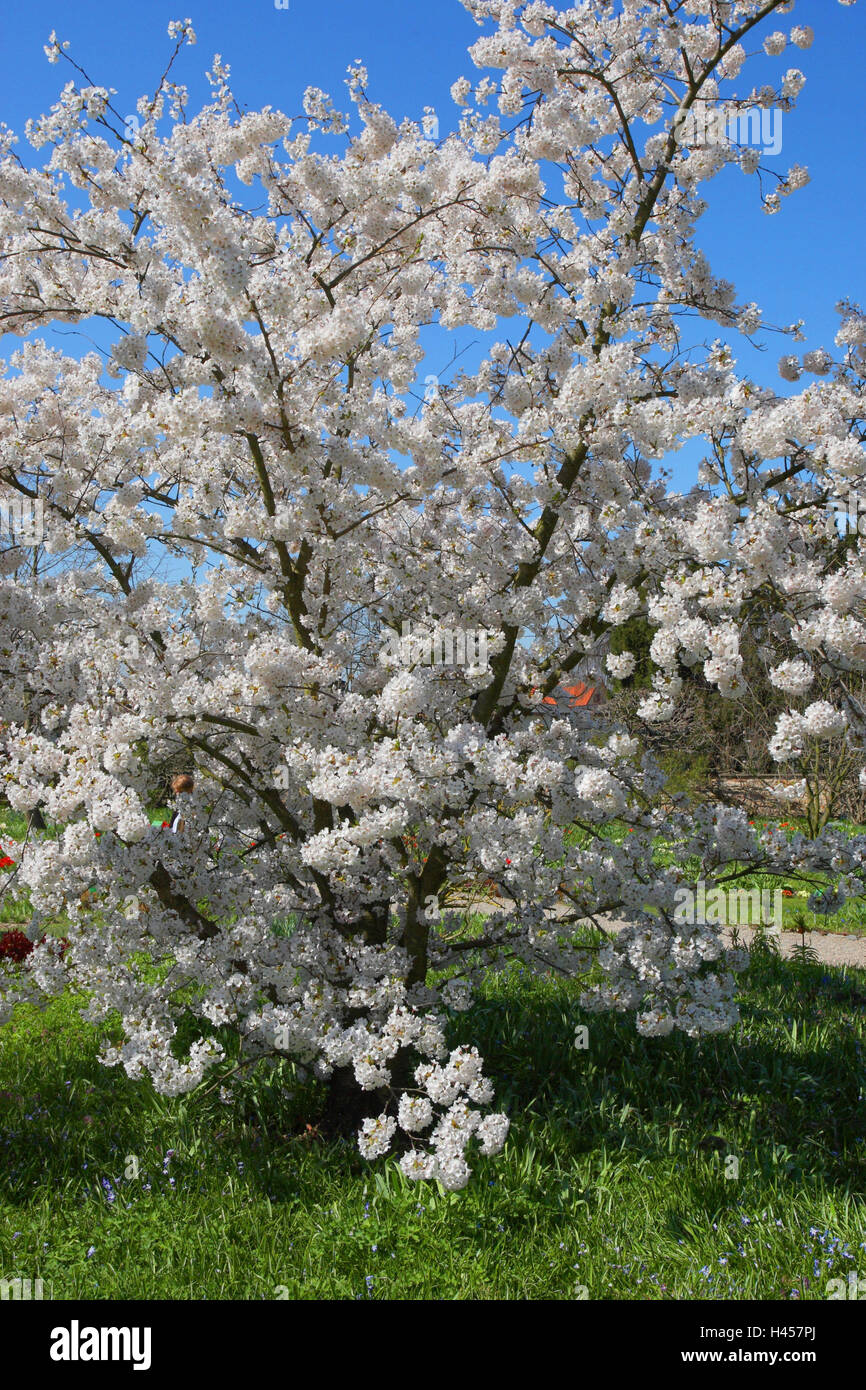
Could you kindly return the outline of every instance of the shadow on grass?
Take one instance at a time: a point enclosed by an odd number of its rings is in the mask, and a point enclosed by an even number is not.
[[[665,1038],[641,1039],[629,1015],[589,1015],[580,1009],[574,984],[525,976],[518,968],[489,981],[472,1010],[453,1019],[450,1042],[477,1044],[496,1087],[496,1105],[511,1115],[515,1163],[527,1152],[525,1203],[576,1200],[589,1172],[615,1163],[629,1170],[675,1158],[700,1170],[691,1175],[691,1214],[696,1194],[707,1211],[715,1210],[733,1158],[770,1186],[782,1176],[862,1192],[866,1178],[866,1115],[862,1101],[864,981],[858,976],[818,965],[755,959],[743,982],[740,1023],[733,1034],[694,1040],[677,1033]],[[190,1096],[171,1099],[156,1095],[148,1081],[132,1081],[120,1070],[100,1066],[98,1031],[82,1022],[70,999],[59,999],[43,1012],[25,1010],[0,1032],[0,1201],[24,1206],[47,1189],[113,1203],[124,1180],[140,1182],[146,1192],[192,1195],[217,1181],[281,1203],[319,1201],[323,1175],[383,1175],[383,1165],[365,1165],[352,1142],[323,1144],[314,1133],[322,1091],[293,1082],[291,1063],[244,1083],[237,1107],[223,1105],[211,1080]],[[658,1217],[678,1237],[684,1216],[670,1201]],[[555,1174],[560,1198],[540,1189],[538,1173]],[[578,1023],[589,1031],[585,1050],[574,1043]]]

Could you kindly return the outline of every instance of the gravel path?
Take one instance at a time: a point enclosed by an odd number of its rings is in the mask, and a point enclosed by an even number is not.
[[[866,970],[866,937],[813,930],[806,933],[806,943],[813,948],[819,960],[829,965],[838,967],[851,966]],[[803,939],[799,932],[781,931],[778,936],[782,957],[791,957]],[[742,927],[737,929],[740,943],[746,945],[751,943],[756,933],[754,928]],[[609,922],[608,926],[615,930],[625,924]],[[732,928],[725,928],[725,938],[730,941]]]

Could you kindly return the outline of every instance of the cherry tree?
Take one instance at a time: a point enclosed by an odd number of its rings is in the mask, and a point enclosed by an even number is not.
[[[0,967],[0,1015],[74,985],[95,1024],[120,1015],[124,1037],[102,1059],[177,1095],[228,1064],[218,1030],[234,1033],[245,1065],[288,1056],[329,1084],[328,1122],[357,1132],[367,1158],[396,1149],[406,1175],[464,1187],[473,1151],[500,1152],[508,1132],[476,1048],[447,1046],[449,1014],[470,1007],[477,982],[514,962],[583,979],[582,1008],[633,1012],[640,1034],[724,1032],[737,1021],[736,974],[746,962],[713,927],[673,919],[682,870],[652,861],[661,835],[717,882],[734,861],[778,873],[831,871],[839,899],[859,892],[866,838],[754,829],[740,810],[666,798],[661,770],[625,731],[541,716],[542,703],[614,628],[639,613],[655,628],[645,722],[672,718],[688,665],[728,698],[742,697],[741,632],[759,627],[775,683],[791,700],[770,745],[783,771],[811,777],[823,754],[861,756],[863,717],[853,677],[866,670],[864,540],[836,523],[831,505],[863,480],[866,316],[846,303],[834,350],[782,357],[787,396],[740,373],[728,338],[764,331],[762,311],[714,273],[694,237],[705,185],[732,164],[751,177],[768,215],[809,181],[804,168],[775,172],[735,137],[698,141],[696,113],[793,109],[805,78],[789,57],[813,42],[807,26],[780,29],[788,0],[591,0],[575,5],[462,0],[484,32],[469,53],[481,76],[456,80],[457,129],[438,139],[434,120],[398,122],[371,99],[363,66],[349,69],[349,113],[311,86],[299,115],[238,109],[219,55],[208,74],[213,97],[196,115],[174,73],[192,24],[172,23],[173,56],[155,92],[126,117],[53,36],[45,52],[74,72],[51,111],[25,128],[44,163],[24,162],[12,131],[0,130],[0,310],[5,331],[23,340],[3,365],[0,495],[43,508],[42,566],[7,540],[0,558],[2,788],[11,806],[57,828],[4,846],[15,864],[2,887],[28,886],[34,912],[27,958]],[[173,759],[195,774],[179,834],[152,824],[152,766]],[[477,364],[424,391],[426,330],[480,336]],[[401,638],[406,623],[430,645],[453,631],[487,634],[489,659],[431,664]],[[681,495],[660,478],[657,463],[692,439],[707,449],[697,487]],[[499,904],[474,931],[454,901],[458,885],[495,882]],[[751,51],[782,59],[777,82],[754,89],[737,82]],[[74,358],[43,337],[54,327],[84,325],[96,347]],[[607,913],[626,924],[587,949],[573,928]],[[200,1040],[181,1049],[177,1023],[194,1011]],[[611,675],[628,676],[632,655],[608,656]],[[61,913],[66,943],[43,931]],[[552,915],[562,884],[570,911]]]

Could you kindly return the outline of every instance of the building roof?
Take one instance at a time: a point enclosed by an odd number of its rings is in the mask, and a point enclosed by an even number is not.
[[[591,687],[582,682],[572,686],[560,686],[557,695],[544,697],[544,703],[566,709],[584,708],[588,706],[599,688],[595,686]]]

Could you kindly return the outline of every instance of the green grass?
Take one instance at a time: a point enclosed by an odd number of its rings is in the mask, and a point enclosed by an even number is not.
[[[0,1034],[0,1277],[42,1278],[52,1298],[271,1299],[283,1288],[291,1298],[575,1298],[583,1285],[589,1298],[824,1298],[827,1279],[866,1269],[866,1107],[863,1102],[865,971],[839,972],[755,952],[744,986],[742,1023],[728,1037],[640,1039],[629,1017],[584,1015],[572,984],[512,972],[490,980],[472,1011],[453,1020],[452,1041],[477,1041],[513,1127],[503,1158],[474,1160],[472,1185],[459,1195],[405,1182],[388,1160],[367,1165],[350,1143],[327,1145],[303,1133],[316,1119],[316,1092],[301,1085],[287,1095],[289,1065],[245,1083],[236,1110],[220,1104],[217,1091],[169,1100],[97,1062],[99,1031],[81,1020],[69,998],[55,999],[44,1012],[22,1007]],[[578,1022],[589,1028],[588,1050],[573,1046]],[[724,1177],[728,1157],[739,1158],[739,1177]]]
[[[82,1021],[70,996],[55,1000],[43,1011],[22,1007],[0,1034],[0,1278],[41,1278],[51,1298],[235,1299],[306,1298],[575,1298],[583,1288],[589,1298],[824,1298],[828,1279],[866,1268],[866,1079],[863,1050],[866,972],[830,970],[755,950],[743,987],[743,1021],[729,1037],[640,1039],[630,1017],[582,1015],[575,984],[526,976],[519,967],[489,981],[472,1012],[454,1019],[451,1042],[477,1042],[513,1127],[502,1159],[475,1159],[472,1186],[459,1195],[404,1181],[390,1161],[367,1165],[352,1144],[324,1144],[304,1126],[315,1125],[321,1092],[297,1081],[288,1062],[242,1083],[235,1107],[224,1106],[210,1080],[195,1095],[171,1100],[97,1062],[101,1032]],[[573,1046],[578,1022],[589,1027],[589,1050]],[[24,830],[7,817],[6,834]],[[676,849],[658,845],[659,862]],[[190,1015],[180,1033],[196,1030]]]

